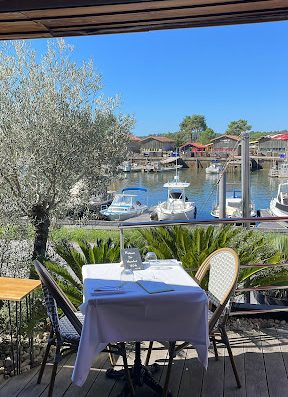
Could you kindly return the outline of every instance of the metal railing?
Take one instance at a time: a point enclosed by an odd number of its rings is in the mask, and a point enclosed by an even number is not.
[[[246,224],[266,222],[288,222],[288,215],[283,217],[261,217],[239,218],[212,219],[202,220],[198,220],[176,221],[156,221],[132,222],[123,222],[119,223],[118,227],[120,230],[143,227],[148,228],[152,227],[167,226],[185,225],[187,226],[191,225],[224,224]]]

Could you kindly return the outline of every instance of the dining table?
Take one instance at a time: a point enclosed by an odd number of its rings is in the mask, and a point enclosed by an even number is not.
[[[133,270],[131,280],[122,281],[123,263],[90,264],[82,266],[83,284],[83,302],[80,309],[84,316],[84,322],[72,377],[72,382],[79,386],[84,384],[95,357],[111,343],[126,342],[135,342],[139,366],[140,364],[140,341],[153,341],[166,342],[181,341],[190,342],[197,351],[199,361],[207,369],[209,340],[208,331],[208,301],[206,293],[197,283],[183,268],[180,261],[172,260],[159,260],[143,264],[143,269]],[[161,395],[162,388],[158,386],[154,389]]]

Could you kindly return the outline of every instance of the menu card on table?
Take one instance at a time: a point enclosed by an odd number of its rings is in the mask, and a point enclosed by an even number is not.
[[[159,281],[139,280],[137,282],[138,286],[139,285],[147,292],[150,294],[174,291],[174,289],[169,285],[163,282]]]
[[[124,266],[125,269],[138,270],[143,270],[144,266],[142,262],[139,250],[136,248],[129,248],[125,249],[121,249],[121,258],[123,262]]]

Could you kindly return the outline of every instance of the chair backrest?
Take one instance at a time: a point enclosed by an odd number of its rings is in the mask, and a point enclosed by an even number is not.
[[[239,272],[239,258],[236,252],[230,248],[222,248],[215,251],[207,257],[196,273],[195,278],[200,282],[201,282],[209,270],[208,292],[207,290],[209,301],[215,309],[213,315],[209,321],[209,329],[212,330],[225,308],[228,301],[236,286]]]
[[[35,260],[34,265],[42,284],[47,311],[55,333],[58,338],[60,335],[57,306],[61,309],[77,332],[80,336],[82,329],[82,325],[79,319],[75,316],[76,309],[73,305],[68,299],[63,292],[58,286],[45,267],[39,261]]]

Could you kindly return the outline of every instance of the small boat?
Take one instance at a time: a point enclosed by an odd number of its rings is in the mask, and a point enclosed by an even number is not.
[[[182,166],[184,165],[176,164],[178,165],[168,166],[161,166],[159,170],[156,171],[158,172],[174,171],[177,169],[178,170],[184,167]]]
[[[288,214],[288,182],[285,183],[280,183],[278,187],[278,189],[277,196],[271,200],[270,205],[270,209],[274,216],[287,216]]]
[[[208,174],[219,174],[223,169],[222,165],[218,162],[212,162],[211,161],[210,166],[207,167],[205,171],[207,175]]]
[[[284,161],[286,162],[284,162],[280,164],[277,163],[273,164],[269,171],[268,176],[273,177],[284,178],[288,178],[288,162]]]
[[[147,189],[136,187],[131,188],[126,188],[122,189],[122,193],[116,194],[110,206],[104,208],[100,211],[101,215],[110,220],[116,220],[120,221],[124,220],[140,215],[149,209],[147,204],[144,205],[140,202],[136,194],[127,194],[126,191],[141,191],[147,193]]]
[[[129,161],[124,161],[119,167],[120,170],[126,173],[135,172],[140,172],[142,170],[142,166],[139,165],[128,160]]]
[[[194,202],[189,201],[185,194],[185,189],[189,187],[191,183],[183,182],[179,182],[179,177],[176,173],[176,175],[173,182],[164,183],[163,187],[167,188],[168,190],[167,200],[158,204],[151,215],[156,217],[159,221],[168,220],[188,220],[195,219],[196,215],[196,207]]]
[[[227,192],[226,197],[226,217],[229,218],[241,218],[242,216],[242,195],[240,190],[234,190],[231,192]],[[219,203],[217,203],[214,207],[211,212],[211,215],[216,218],[219,218]],[[257,214],[255,207],[255,205],[251,200],[250,205],[251,217],[255,217]]]

